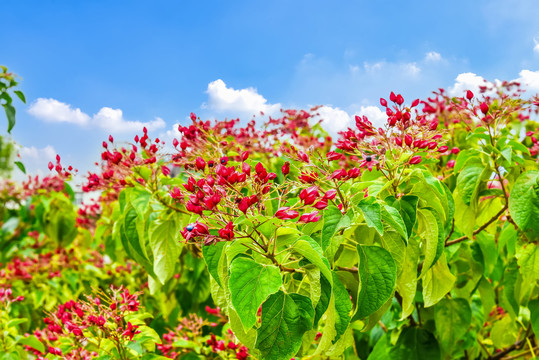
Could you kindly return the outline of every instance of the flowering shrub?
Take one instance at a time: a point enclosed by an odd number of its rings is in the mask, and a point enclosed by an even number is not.
[[[171,144],[150,137],[146,128],[129,143],[119,143],[111,136],[102,144],[101,171],[88,174],[83,191],[101,191],[98,203],[74,208],[70,188],[62,186],[75,170],[61,166],[59,158],[48,166],[56,179],[21,187],[9,182],[2,194],[16,205],[4,211],[0,244],[5,248],[0,285],[23,295],[26,300],[13,302],[3,316],[12,318],[26,311],[32,324],[12,326],[9,346],[23,345],[37,356],[77,358],[245,358],[274,359],[306,358],[417,359],[465,358],[495,359],[536,356],[539,309],[539,247],[539,193],[538,96],[523,99],[519,84],[506,82],[450,98],[442,89],[429,99],[408,101],[395,92],[379,100],[388,117],[384,125],[376,126],[363,116],[356,116],[354,125],[333,139],[322,129],[316,107],[306,111],[287,110],[257,125],[255,121],[203,121],[192,113],[190,126],[181,126]],[[40,285],[34,278],[46,279],[70,290],[67,298],[57,293],[51,306],[45,306],[30,295]],[[28,336],[16,335],[16,329],[34,331],[43,312],[48,310],[45,327]],[[85,299],[81,294],[115,285],[110,295],[100,291]],[[134,296],[126,288],[139,290]],[[154,317],[144,315],[142,306]]]

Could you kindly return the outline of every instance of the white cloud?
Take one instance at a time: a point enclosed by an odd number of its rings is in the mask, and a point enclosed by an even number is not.
[[[479,87],[489,84],[484,78],[471,72],[459,74],[455,80],[456,81],[454,85],[448,88],[448,92],[450,96],[465,96],[467,90],[471,90],[475,94],[479,94]]]
[[[39,160],[43,163],[45,160],[47,165],[49,161],[54,161],[57,153],[53,146],[49,145],[45,147],[40,149],[33,146],[29,147],[23,147],[20,152],[21,157],[23,161],[32,160]]]
[[[433,51],[429,51],[431,52],[427,52],[425,56],[425,61],[430,62],[436,62],[442,60],[442,57],[440,53]]]
[[[255,88],[247,88],[238,90],[227,87],[223,80],[219,79],[208,84],[208,88],[206,92],[208,95],[208,103],[202,106],[218,112],[226,112],[239,113],[251,115],[258,114],[261,110],[266,114],[274,114],[278,112],[282,104],[270,104],[263,96],[259,94]]]
[[[337,107],[336,108],[329,106],[321,106],[317,111],[323,121],[321,124],[324,129],[330,133],[334,135],[341,131],[345,130],[353,124],[352,117],[345,111]]]
[[[129,121],[124,119],[122,110],[118,109],[114,109],[107,107],[102,107],[98,113],[94,115],[92,121],[95,125],[111,132],[111,133],[132,132],[140,131],[145,126],[149,131],[162,128],[166,125],[163,119],[159,118],[149,122]]]
[[[147,122],[134,121],[124,120],[122,109],[113,109],[109,107],[104,107],[91,117],[78,108],[74,109],[70,105],[51,98],[49,99],[39,98],[28,108],[28,113],[41,120],[48,122],[66,122],[88,127],[97,127],[102,129],[109,133],[119,133],[140,131],[143,127],[147,127],[149,131],[165,127],[165,122],[160,118]]]
[[[413,63],[406,63],[401,65],[403,70],[409,75],[414,76],[414,77],[419,74],[421,70],[417,65],[415,62]]]
[[[43,98],[39,98],[29,107],[28,112],[35,117],[48,122],[63,122],[72,123],[80,125],[86,125],[91,117],[84,113],[78,108],[72,109],[70,105],[61,102],[51,98],[47,99]]]
[[[474,94],[479,95],[479,86],[491,85],[493,84],[500,85],[502,81],[496,79],[492,82],[488,82],[482,77],[473,73],[460,73],[457,77],[453,86],[448,88],[448,92],[450,96],[464,96],[467,90],[471,90]],[[533,95],[539,91],[539,71],[522,70],[519,74],[519,78],[512,80],[521,83],[523,89],[530,93],[528,95]],[[493,95],[492,91],[484,93],[486,95]]]
[[[323,119],[322,125],[326,131],[335,136],[338,132],[346,130],[348,128],[355,128],[355,115],[366,116],[371,123],[376,127],[380,127],[384,126],[387,120],[387,115],[379,108],[375,106],[360,106],[352,105],[349,112],[336,107],[326,106],[321,107],[316,111],[320,114],[320,118]]]
[[[534,41],[535,47],[534,45],[533,51],[538,54],[539,54],[539,43],[534,37]]]
[[[520,82],[525,87],[527,91],[535,93],[539,92],[539,71],[522,70],[519,74],[520,76],[516,81]]]

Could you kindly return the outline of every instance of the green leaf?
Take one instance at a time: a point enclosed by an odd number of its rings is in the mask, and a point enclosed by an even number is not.
[[[414,328],[405,328],[401,333],[397,341],[396,345],[389,350],[389,355],[388,359],[395,360],[400,360],[404,359],[409,360],[425,360],[423,359],[435,360],[440,359],[441,355],[438,343],[432,333],[420,328]]]
[[[434,212],[427,208],[423,208],[418,211],[419,228],[419,232],[424,240],[422,249],[424,250],[425,257],[422,270],[422,275],[433,266],[440,257],[443,251],[445,241],[443,227],[438,217],[434,213]]]
[[[539,299],[532,299],[528,304],[528,306],[530,310],[530,322],[532,326],[532,329],[536,336],[537,337],[539,337]]]
[[[26,104],[26,99],[23,93],[21,92],[23,91],[18,90],[14,90],[14,92],[19,98],[22,102]]]
[[[357,309],[353,320],[365,318],[379,309],[392,296],[396,283],[396,265],[390,253],[386,250],[377,246],[372,246],[358,245],[357,249],[359,257],[359,262],[358,269],[360,281],[360,288],[358,298]]]
[[[396,287],[398,292],[402,298],[402,312],[401,319],[404,319],[410,315],[415,310],[414,301],[417,289],[418,275],[418,270],[417,270],[420,251],[418,241],[413,236],[410,240],[406,249],[406,254],[402,268],[402,270],[397,279]]]
[[[321,290],[321,294],[318,303],[315,308],[314,326],[316,327],[319,321],[328,308],[331,299],[332,291],[332,286],[330,282],[333,282],[333,276],[330,277],[330,280],[326,279],[325,276],[321,276],[320,279]]]
[[[161,283],[164,284],[167,280],[171,278],[175,271],[176,265],[179,260],[179,256],[181,248],[178,237],[177,225],[176,222],[169,218],[170,219],[158,219],[150,223],[149,230],[149,242],[152,250],[154,261],[154,271]]]
[[[533,243],[529,243],[524,246],[518,250],[516,256],[518,260],[517,262],[519,266],[519,271],[522,277],[522,281],[524,285],[534,288],[536,283],[539,278],[539,250],[537,246]]]
[[[517,283],[518,275],[518,267],[516,259],[513,258],[506,267],[503,276],[502,284],[503,286],[503,300],[504,308],[508,310],[508,312],[515,316],[519,313],[519,306],[516,299],[515,290],[515,284]]]
[[[363,199],[358,203],[358,206],[362,212],[364,216],[366,222],[368,226],[376,229],[378,233],[382,236],[384,232],[382,221],[381,207],[379,203],[377,203],[375,198],[371,196]]]
[[[480,159],[476,158],[472,158],[466,163],[464,167],[460,172],[457,178],[457,188],[458,192],[462,198],[464,204],[469,205],[473,199],[473,195],[478,192],[477,191],[480,181],[481,174],[485,168]]]
[[[398,210],[405,224],[408,237],[411,236],[416,220],[417,206],[419,199],[417,196],[411,195],[406,195],[398,199],[392,196],[385,199],[386,202]]]
[[[447,264],[445,253],[442,253],[442,255],[435,265],[426,272],[423,278],[423,290],[424,306],[429,307],[437,303],[452,289],[456,279],[454,275],[450,271]]]
[[[516,181],[511,191],[509,198],[509,210],[513,219],[520,229],[524,231],[530,231],[532,236],[539,235],[539,170],[531,170],[521,174]]]
[[[255,328],[251,328],[247,331],[245,331],[240,318],[235,310],[231,307],[229,307],[229,313],[228,311],[229,322],[232,330],[240,342],[249,348],[254,348],[256,341],[257,333]]]
[[[322,250],[318,244],[311,238],[307,236],[304,236],[299,239],[293,244],[292,249],[300,254],[307,259],[313,264],[318,267],[324,276],[332,282],[332,277],[329,263],[327,259],[323,256]]]
[[[299,327],[300,331],[305,332],[313,329],[314,322],[315,310],[309,297],[294,293],[290,294],[290,296],[298,307],[299,315]]]
[[[45,352],[45,347],[43,343],[34,335],[29,335],[29,336],[22,338],[18,341],[21,344],[29,346],[43,353]]]
[[[15,161],[14,163],[21,171],[22,172],[25,174],[26,174],[26,170],[24,165],[23,163],[19,161]]]
[[[290,295],[286,294],[282,291],[278,291],[267,299],[262,306],[261,326],[258,329],[258,334],[256,344],[256,348],[260,350],[263,359],[274,360],[288,360],[295,355],[300,348],[303,336],[305,332],[304,327],[306,322],[300,313],[301,309]]]
[[[509,316],[505,316],[500,320],[495,322],[492,328],[490,333],[490,337],[495,347],[501,349],[509,346],[514,344],[517,339],[518,335],[518,328],[516,322]]]
[[[471,308],[466,300],[461,298],[455,298],[451,299],[444,299],[437,303],[434,310],[434,318],[436,326],[436,333],[441,346],[448,355],[451,354],[451,351],[457,343],[467,332],[471,324],[472,316]]]
[[[207,265],[209,273],[218,284],[223,287],[222,283],[219,276],[219,265],[223,258],[224,248],[227,243],[225,242],[218,242],[212,245],[205,245],[202,247],[203,257]]]
[[[382,218],[384,225],[390,229],[395,231],[401,235],[403,239],[408,240],[408,236],[405,223],[401,215],[398,210],[393,207],[386,205],[381,209],[382,211]]]
[[[350,226],[350,220],[347,215],[343,215],[341,211],[335,206],[328,206],[324,211],[323,220],[324,218],[324,223],[322,231],[322,248],[324,251],[329,247],[331,240],[337,231],[341,229],[346,228]]]
[[[334,344],[338,341],[340,337],[344,334],[350,322],[350,312],[352,309],[352,305],[349,294],[337,275],[333,272],[333,294],[335,301],[335,325],[336,335],[332,342]]]
[[[15,119],[16,111],[14,107],[9,104],[3,104],[4,108],[8,122],[8,133],[11,133],[11,131],[15,125],[16,121]]]
[[[276,293],[282,285],[282,281],[280,271],[276,266],[260,264],[249,258],[240,257],[231,262],[229,285],[232,303],[238,314],[246,330],[250,328],[256,323],[256,314],[261,304],[267,299],[269,295]]]

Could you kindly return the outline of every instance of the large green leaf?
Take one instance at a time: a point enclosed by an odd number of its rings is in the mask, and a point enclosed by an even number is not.
[[[352,309],[352,305],[349,294],[337,275],[333,272],[333,294],[335,301],[335,323],[336,335],[332,342],[334,344],[338,341],[340,337],[344,334],[350,322],[350,312]]]
[[[354,319],[362,319],[378,310],[390,297],[393,293],[396,283],[396,265],[390,253],[386,250],[377,246],[372,246],[358,245],[357,249],[359,257],[359,262],[358,269],[360,281],[360,287],[356,312]]]
[[[444,299],[437,303],[435,307],[434,318],[436,326],[436,334],[442,348],[449,355],[451,354],[451,350],[455,347],[456,343],[467,333],[468,329],[471,324],[472,316],[471,308],[466,300],[461,298],[456,298],[452,299]]]
[[[474,200],[473,197],[477,192],[478,187],[480,183],[481,174],[485,168],[480,159],[475,157],[468,160],[463,168],[460,172],[457,179],[457,189],[463,201],[466,205],[470,205],[471,201]]]
[[[533,243],[529,243],[524,246],[518,250],[516,255],[520,273],[522,278],[521,292],[526,293],[531,292],[535,288],[536,284],[539,279],[539,248]]]
[[[395,231],[401,235],[403,239],[408,240],[408,235],[404,221],[401,215],[398,210],[393,207],[386,205],[384,205],[381,210],[382,210],[382,219],[385,226],[391,230]]]
[[[447,264],[445,253],[442,253],[442,255],[435,265],[430,268],[425,274],[423,278],[423,290],[424,306],[429,307],[437,303],[451,290],[456,279],[454,275],[450,271]]]
[[[516,181],[511,191],[509,199],[509,209],[511,216],[520,229],[531,232],[532,237],[539,236],[539,170],[531,170],[521,174]]]
[[[230,271],[229,287],[231,295],[231,301],[239,316],[246,330],[250,328],[256,323],[256,314],[261,304],[267,299],[269,295],[276,293],[282,285],[282,280],[280,272],[277,266],[260,264],[249,258],[240,257],[231,262]]]
[[[363,215],[368,226],[376,229],[378,233],[382,236],[384,234],[384,230],[382,220],[381,206],[374,197],[370,196],[369,197],[362,199],[358,204],[359,209],[362,211]]]
[[[536,337],[539,337],[539,299],[534,299],[529,302],[528,306],[530,310],[530,321],[532,328],[533,332],[535,333]]]
[[[427,208],[419,209],[418,211],[419,233],[423,239],[423,245],[422,249],[424,252],[425,258],[422,270],[422,275],[433,266],[440,257],[443,251],[445,241],[443,227],[441,222],[434,212]]]
[[[427,359],[432,360],[439,360],[441,356],[439,345],[432,333],[426,330],[419,328],[405,328],[401,333],[394,347],[389,350],[389,355],[388,359],[395,360],[423,360]]]
[[[281,291],[278,291],[267,299],[262,306],[261,325],[257,330],[258,334],[256,342],[256,348],[260,350],[263,359],[274,360],[288,360],[295,355],[301,345],[303,334],[307,331],[306,327],[310,322],[309,317],[312,313],[310,309],[306,309],[309,299],[303,296],[300,301],[299,295],[295,295],[296,299],[300,302],[300,306],[295,302],[293,297]]]
[[[204,245],[202,248],[203,256],[208,268],[209,273],[214,279],[221,287],[223,286],[219,276],[219,263],[223,260],[224,248],[227,242],[218,242],[212,245]]]
[[[173,276],[178,261],[181,248],[178,237],[177,225],[173,218],[169,218],[165,219],[158,219],[150,223],[149,230],[149,242],[152,250],[154,261],[154,271],[162,285]]]
[[[341,229],[346,228],[350,226],[350,220],[348,216],[343,214],[337,207],[332,205],[327,207],[324,211],[323,215],[324,223],[322,231],[322,247],[324,251],[329,247],[331,240],[337,231]]]
[[[409,241],[408,245],[406,248],[406,255],[402,266],[402,270],[398,276],[396,286],[398,292],[402,298],[402,313],[401,320],[407,317],[415,310],[414,301],[417,289],[418,275],[418,263],[420,252],[418,240],[413,236]]]
[[[333,282],[333,276],[330,277],[331,280],[326,279],[324,275],[320,277],[321,292],[320,297],[318,303],[315,308],[314,326],[317,326],[319,321],[328,308],[331,299],[332,291],[332,286],[330,282]]]
[[[4,109],[8,120],[8,133],[11,133],[11,131],[15,125],[16,121],[15,119],[16,111],[14,107],[12,105],[8,104],[3,104]]]
[[[414,195],[406,195],[398,199],[392,196],[385,199],[386,202],[398,210],[406,227],[406,230],[408,237],[411,236],[416,220],[417,205],[419,198]]]
[[[304,236],[299,239],[293,244],[292,249],[300,254],[308,260],[313,264],[317,266],[325,277],[332,283],[332,277],[330,267],[328,260],[324,256],[321,247],[311,238],[307,236]]]

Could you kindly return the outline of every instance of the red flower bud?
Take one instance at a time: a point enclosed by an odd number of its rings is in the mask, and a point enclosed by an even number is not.
[[[251,166],[248,164],[244,162],[242,165],[242,170],[245,174],[250,175],[251,171]]]
[[[449,149],[448,146],[441,146],[438,150],[438,152],[443,153],[447,151]]]
[[[429,124],[429,129],[434,131],[435,130],[436,130],[439,124],[439,122],[438,118],[436,118],[432,120]]]
[[[486,115],[488,113],[489,109],[489,105],[484,102],[480,104],[480,109],[482,113]]]
[[[403,141],[402,143],[402,138],[398,137],[395,137],[394,140],[397,145],[401,147],[402,147]]]
[[[422,160],[421,156],[417,155],[415,156],[414,156],[410,159],[409,163],[412,164],[417,164],[421,162]]]
[[[200,157],[197,157],[195,163],[197,169],[202,170],[204,169],[206,164],[205,160]]]
[[[391,92],[390,95],[390,101],[395,102],[397,101],[397,97],[394,92]]]
[[[241,155],[242,161],[243,161],[247,160],[249,156],[249,152],[248,151],[244,151],[244,153],[243,151]]]
[[[288,161],[284,163],[281,170],[282,170],[282,174],[285,176],[289,173],[290,169],[290,164]]]
[[[330,189],[332,190],[329,190],[325,193],[323,198],[329,200],[334,199],[336,197],[337,191],[334,189]]]
[[[474,96],[473,92],[469,90],[467,90],[466,94],[466,98],[469,100],[471,100]]]
[[[387,107],[387,102],[384,98],[380,98],[380,102],[381,106],[386,107]]]
[[[330,153],[329,151],[326,155],[327,160],[330,161],[340,160],[342,156],[342,154],[332,151]]]
[[[109,135],[109,139],[108,137],[109,141],[109,142],[113,143],[113,139],[112,135]]]
[[[48,165],[49,170],[53,171],[51,170],[54,168],[54,164],[51,162],[49,162]]]
[[[320,220],[321,219],[321,215],[317,215],[319,214],[318,211],[314,211],[314,212],[304,214],[300,217],[299,222],[307,223],[312,222],[316,222]]]
[[[294,210],[290,210],[290,207],[280,207],[275,214],[275,218],[276,217],[280,219],[291,219],[295,218],[300,215],[299,214],[298,212]]]
[[[192,111],[190,114],[190,118],[192,121],[196,121],[196,116]]]
[[[175,149],[177,146],[178,146],[179,142],[175,137],[173,140],[173,145]]]
[[[451,153],[454,154],[458,154],[460,151],[461,150],[457,147],[453,147],[451,150]]]
[[[405,137],[405,142],[407,146],[410,146],[412,144],[413,140],[411,136],[412,135],[406,134]]]
[[[447,167],[450,168],[454,168],[455,164],[455,160],[449,160],[447,164]]]
[[[401,94],[398,94],[395,101],[398,105],[402,105],[404,102],[404,100]]]
[[[413,101],[411,107],[411,108],[416,107],[419,103],[419,101],[421,100],[417,99]]]

